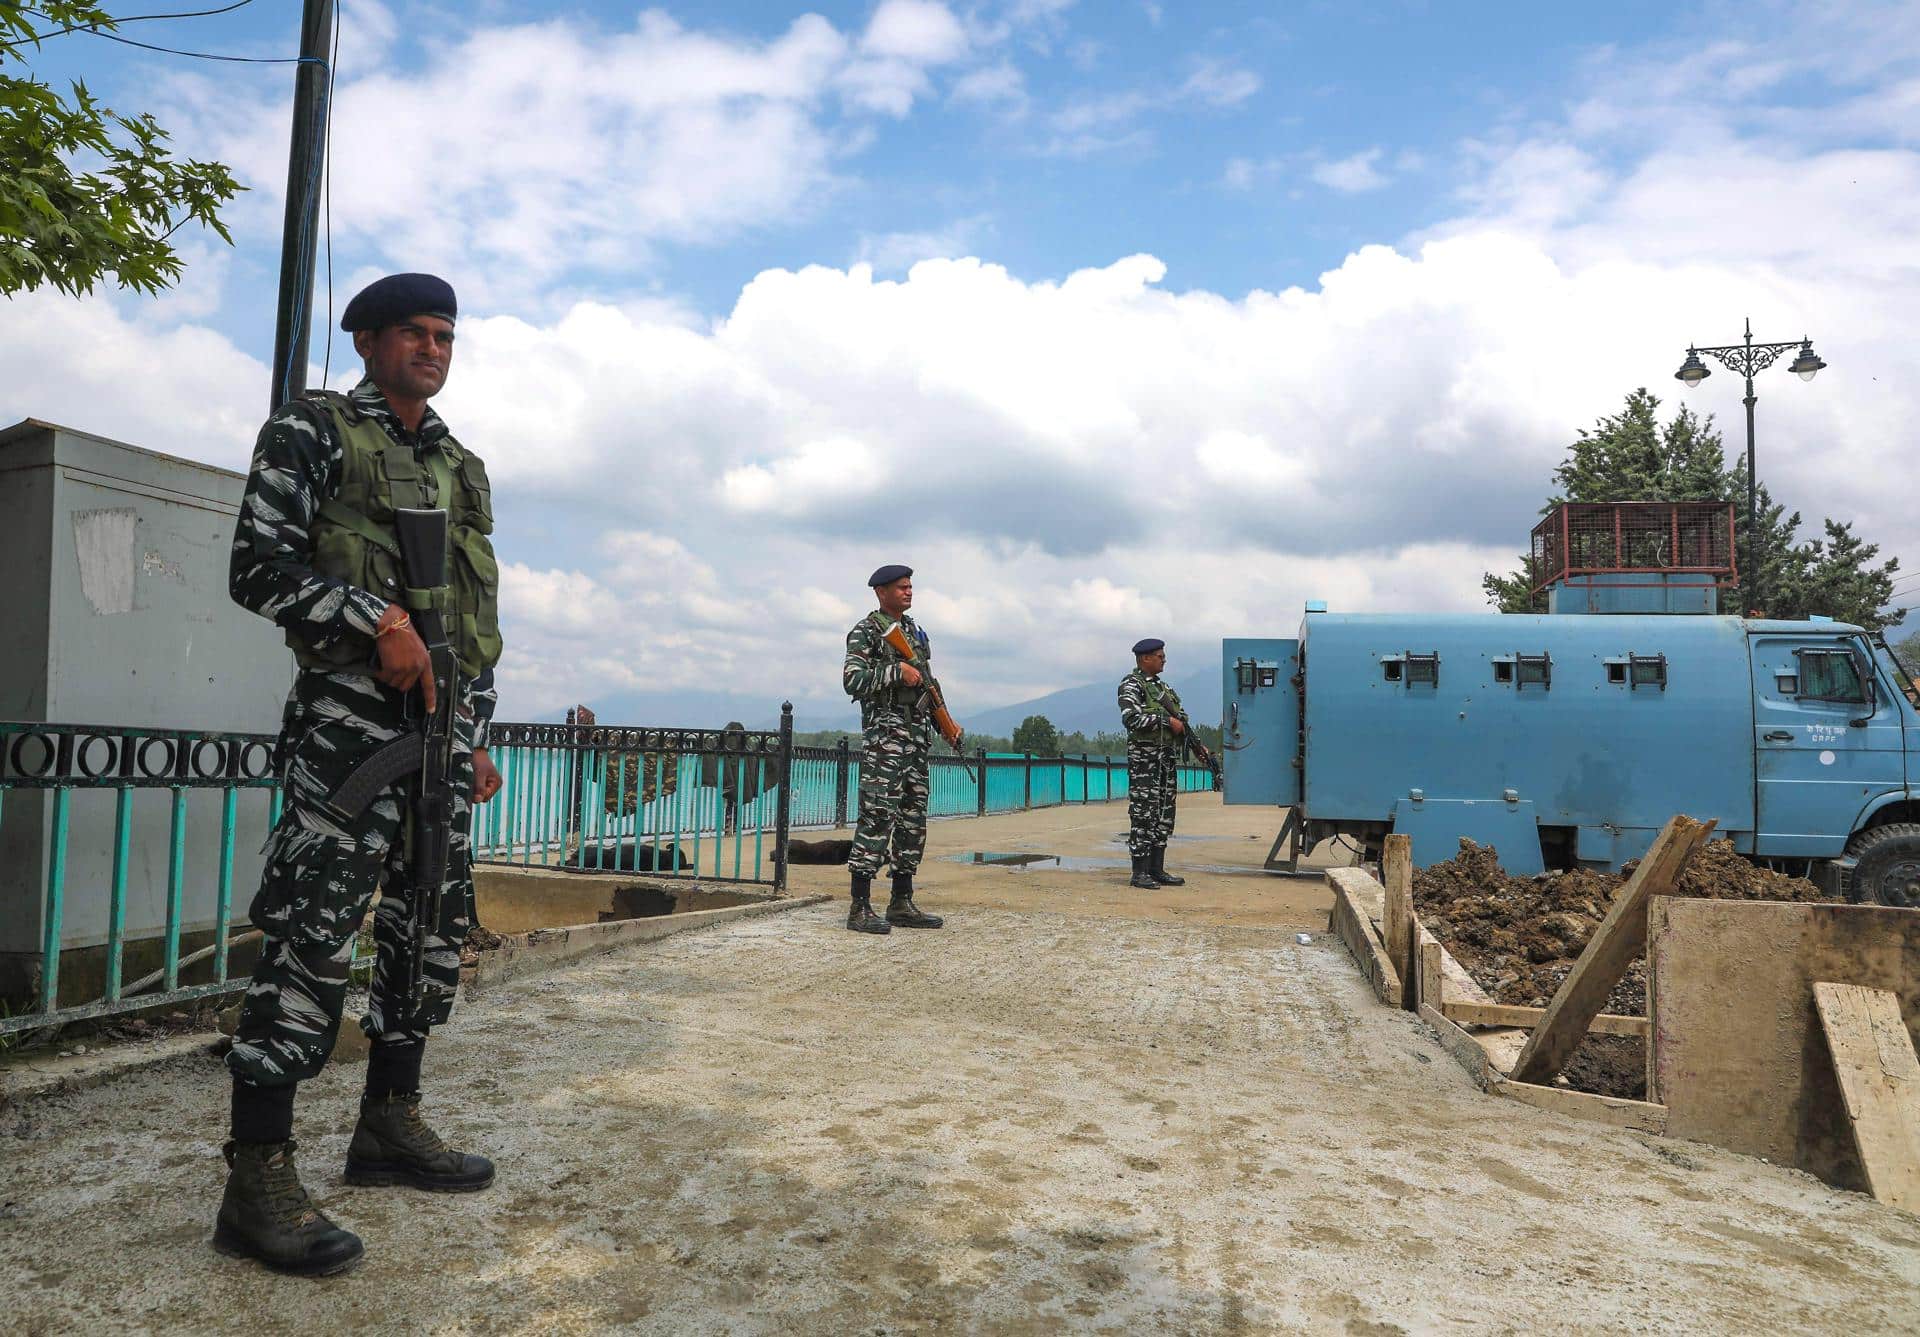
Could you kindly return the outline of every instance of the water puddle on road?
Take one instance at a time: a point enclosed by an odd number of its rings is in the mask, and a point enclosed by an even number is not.
[[[1040,867],[1082,871],[1129,867],[1127,861],[1025,852],[976,851],[945,856],[948,861],[979,865],[987,865],[1017,868]]]
[[[967,864],[1022,869],[1037,867],[1070,871],[1097,871],[1126,870],[1131,866],[1128,859],[1061,856],[1047,853],[992,851],[974,851],[943,856],[945,861]],[[1261,873],[1260,869],[1231,865],[1199,864],[1177,864],[1172,870],[1232,875]]]

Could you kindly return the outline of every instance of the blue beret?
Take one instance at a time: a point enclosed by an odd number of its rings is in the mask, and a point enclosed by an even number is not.
[[[432,274],[404,273],[383,277],[364,288],[348,302],[341,319],[343,331],[378,330],[418,315],[432,315],[451,321],[456,319],[457,306],[454,291],[448,283]]]
[[[882,565],[873,572],[868,581],[869,587],[877,587],[890,584],[901,579],[909,577],[913,574],[912,567],[896,564]]]
[[[1136,655],[1146,655],[1163,649],[1165,644],[1163,640],[1155,638],[1145,638],[1135,643],[1132,648],[1132,652]]]

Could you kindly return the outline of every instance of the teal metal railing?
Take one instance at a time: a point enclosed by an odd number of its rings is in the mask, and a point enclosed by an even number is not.
[[[1129,790],[1125,758],[1094,756],[1043,757],[1028,753],[989,753],[982,750],[965,757],[941,752],[929,757],[929,816],[936,817],[982,816],[1071,803],[1102,802],[1125,798]],[[796,828],[849,827],[856,821],[861,754],[844,743],[834,748],[804,747],[794,748],[791,825]],[[1179,769],[1180,792],[1211,790],[1215,782],[1210,768],[1192,764]]]
[[[242,794],[258,790],[257,819],[262,832],[278,820],[282,794],[272,768],[275,739],[269,735],[53,724],[0,722],[0,848],[12,901],[37,909],[37,932],[17,918],[10,926],[4,958],[16,966],[9,993],[28,995],[25,1009],[0,1018],[0,1034],[232,993],[246,986],[230,972],[230,953],[247,935],[231,937],[237,845],[243,824]],[[99,996],[63,1005],[62,963],[75,949],[98,954]],[[124,980],[130,911],[137,903],[143,947],[159,929],[159,967],[131,982]],[[212,934],[208,945],[184,955],[189,896],[211,872],[211,913],[194,921]],[[190,851],[190,815],[218,822],[211,858]],[[136,801],[138,795],[165,799],[163,815]],[[77,847],[73,833],[77,822],[89,844]],[[19,950],[29,935],[39,950]],[[136,807],[148,809],[148,821],[137,821]],[[209,977],[183,984],[188,973]]]
[[[504,801],[478,810],[472,835],[476,861],[588,871],[643,871],[660,876],[767,884],[784,889],[792,786],[784,781],[794,768],[790,706],[784,706],[778,730],[652,728],[582,724],[492,724],[489,753],[502,774]]]
[[[0,983],[0,995],[26,998],[25,1009],[0,1017],[0,1034],[237,993],[247,982],[232,971],[232,952],[259,934],[232,934],[240,852],[255,849],[280,818],[282,800],[272,735],[0,721],[0,860],[13,901],[38,909],[37,925],[15,918],[0,941],[0,962],[32,963]],[[776,731],[716,730],[494,723],[490,752],[505,781],[498,801],[476,809],[472,836],[475,861],[769,884],[784,890],[789,829],[851,826],[857,814],[860,753],[849,748],[794,748],[790,705]],[[930,815],[956,817],[1125,798],[1128,779],[1124,759],[979,752],[930,758]],[[98,953],[99,986],[76,990],[61,968],[76,953]],[[156,967],[132,982],[124,979],[129,945],[157,958]],[[1212,788],[1212,772],[1192,765],[1179,770],[1182,791]],[[185,941],[202,933],[209,939],[189,953]]]

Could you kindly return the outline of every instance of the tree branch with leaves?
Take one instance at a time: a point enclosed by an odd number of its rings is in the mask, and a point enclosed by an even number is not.
[[[74,297],[86,295],[106,278],[141,292],[156,293],[177,281],[185,267],[171,240],[182,227],[194,222],[233,242],[217,211],[243,188],[222,163],[173,157],[168,134],[149,114],[122,115],[105,106],[78,80],[65,95],[31,76],[26,58],[45,40],[72,32],[115,29],[117,21],[101,5],[83,0],[41,0],[33,6],[0,0],[0,161],[7,165],[0,177],[0,296],[51,286]]]

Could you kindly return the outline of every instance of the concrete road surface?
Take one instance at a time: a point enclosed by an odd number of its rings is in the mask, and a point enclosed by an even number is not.
[[[78,1094],[0,1111],[0,1257],[8,1282],[5,1331],[882,1332],[1910,1331],[1920,1326],[1920,1221],[1788,1170],[1687,1143],[1603,1129],[1483,1096],[1415,1021],[1377,1006],[1312,912],[1316,891],[1248,872],[1203,874],[1190,891],[1125,896],[1098,872],[953,865],[927,904],[952,913],[947,930],[873,938],[845,933],[838,903],[738,923],[606,956],[467,1002],[427,1058],[430,1116],[501,1163],[497,1187],[473,1198],[345,1188],[338,1177],[361,1070],[332,1069],[301,1096],[300,1159],[325,1208],[368,1240],[364,1265],[328,1281],[282,1280],[207,1246],[220,1185],[227,1088],[213,1059],[186,1061]],[[941,849],[1104,840],[1121,820],[1113,807],[936,827]],[[1239,837],[1184,846],[1174,861],[1229,867],[1228,848],[1264,855],[1269,815],[1195,805],[1188,831]]]

